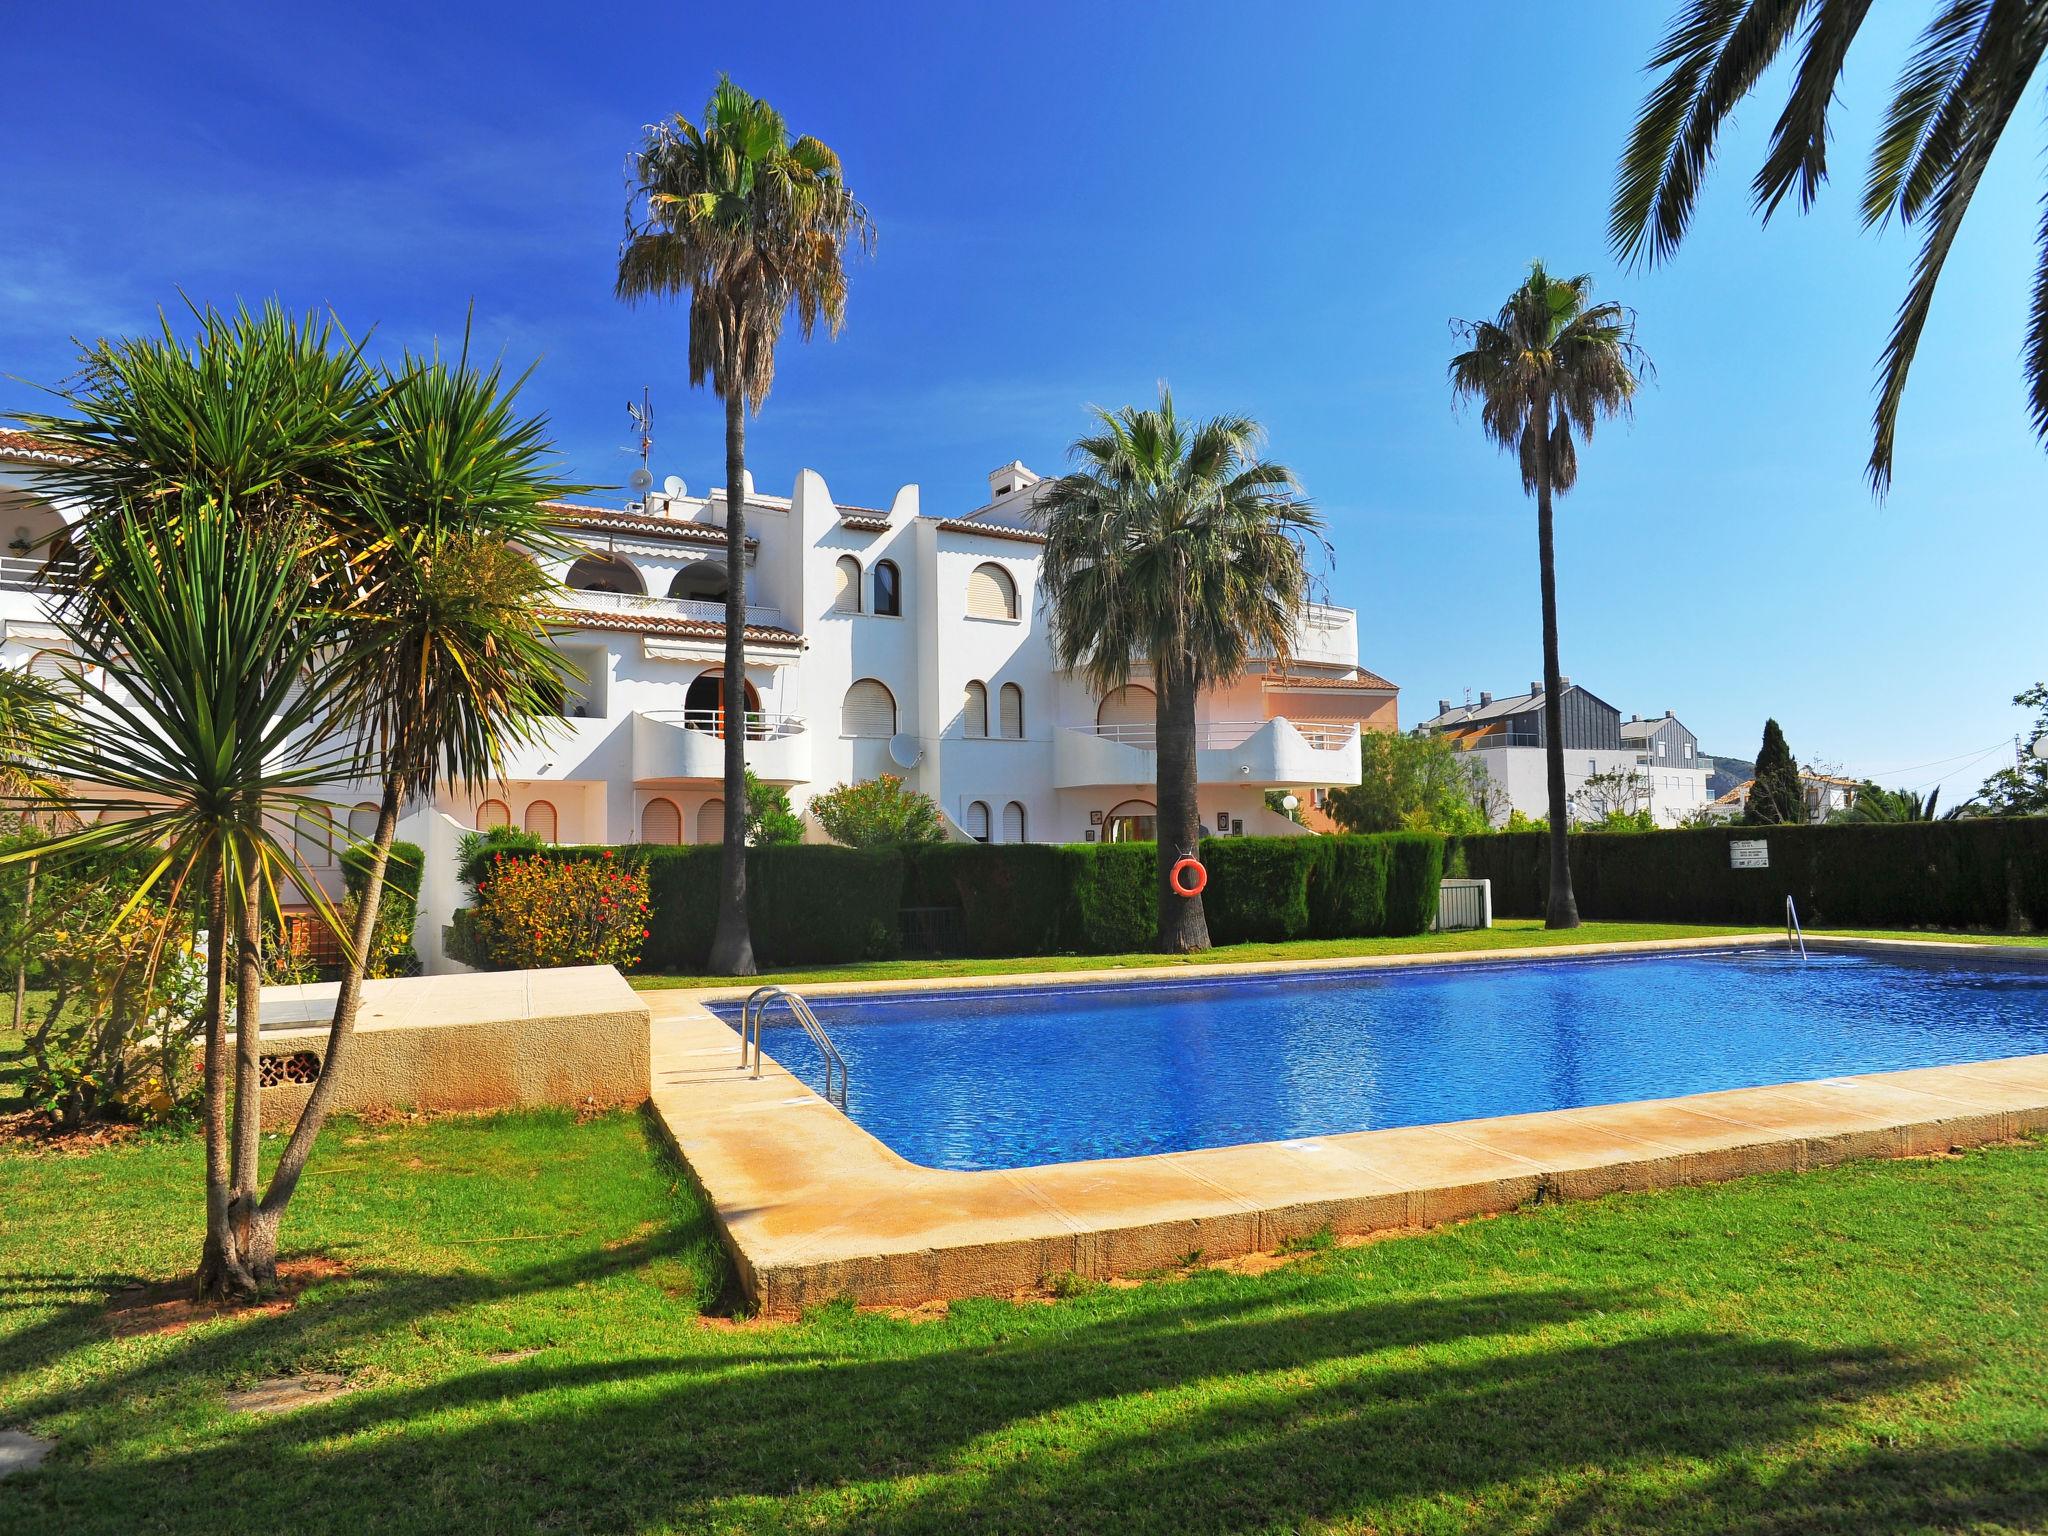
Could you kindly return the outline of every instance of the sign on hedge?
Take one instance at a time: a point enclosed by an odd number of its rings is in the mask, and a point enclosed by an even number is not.
[[[1738,839],[1728,842],[1730,869],[1769,869],[1769,845],[1766,839]]]

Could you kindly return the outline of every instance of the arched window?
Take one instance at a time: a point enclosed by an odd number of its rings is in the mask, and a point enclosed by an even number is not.
[[[1130,800],[1117,805],[1105,819],[1102,837],[1104,842],[1144,842],[1157,840],[1157,825],[1156,808],[1153,803],[1140,800]]]
[[[963,707],[963,735],[978,738],[987,736],[989,722],[987,689],[981,681],[970,681],[966,686]]]
[[[1014,683],[1007,683],[1001,688],[999,698],[999,720],[1001,736],[1006,739],[1022,739],[1024,734],[1023,697],[1021,687]]]
[[[309,812],[299,812],[294,821],[294,836],[297,859],[309,868],[326,868],[332,861],[331,822],[324,816]]]
[[[1020,802],[1012,801],[1005,806],[1003,817],[1003,842],[1008,843],[1020,843],[1026,841],[1026,815],[1024,806]]]
[[[1003,567],[992,563],[985,563],[976,567],[970,575],[967,590],[967,614],[976,618],[1014,620],[1018,617],[1016,587],[1013,579]]]
[[[496,827],[513,825],[510,808],[504,801],[493,798],[484,800],[477,808],[475,822],[477,830],[486,831]]]
[[[667,595],[671,598],[722,603],[728,594],[728,576],[723,562],[708,559],[694,562],[678,571],[670,583]]]
[[[645,584],[638,570],[628,559],[601,554],[591,554],[578,559],[570,568],[564,583],[573,590],[645,595]]]
[[[880,615],[896,616],[901,614],[901,581],[898,567],[892,561],[882,560],[874,568],[873,612]]]
[[[1141,685],[1131,684],[1114,690],[1103,697],[1097,711],[1098,734],[1142,748],[1152,748],[1156,743],[1156,698],[1152,690]]]
[[[531,802],[526,809],[524,819],[524,830],[549,843],[557,842],[558,820],[556,810],[552,803],[544,799]]]
[[[836,612],[856,613],[861,611],[861,571],[858,561],[850,555],[838,557],[835,563],[835,585],[832,609]]]
[[[697,843],[722,843],[725,827],[725,803],[722,798],[711,798],[700,807],[697,818]]]
[[[377,804],[365,801],[358,803],[351,808],[347,818],[347,830],[352,838],[366,842],[374,836],[381,808]]]
[[[896,703],[890,690],[876,679],[861,679],[848,689],[843,702],[841,735],[849,737],[891,737],[897,730]]]
[[[987,803],[975,801],[966,806],[964,829],[976,842],[986,843],[990,841],[990,812]]]
[[[30,676],[46,682],[60,682],[64,680],[69,659],[65,653],[51,650],[37,651],[30,659],[26,669]]]
[[[662,796],[649,801],[643,809],[641,821],[641,840],[647,844],[674,845],[682,842],[682,824],[679,810],[673,801]]]

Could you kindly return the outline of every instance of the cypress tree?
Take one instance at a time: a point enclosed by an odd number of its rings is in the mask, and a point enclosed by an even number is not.
[[[1798,766],[1791,753],[1781,728],[1775,719],[1768,719],[1765,724],[1751,789],[1743,820],[1752,824],[1798,824],[1808,821],[1806,800]]]

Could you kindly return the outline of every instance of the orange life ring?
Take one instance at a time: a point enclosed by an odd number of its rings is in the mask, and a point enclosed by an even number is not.
[[[1173,865],[1169,877],[1170,884],[1175,893],[1183,897],[1192,897],[1200,894],[1206,887],[1208,876],[1205,868],[1197,858],[1191,856],[1182,858]],[[1192,884],[1182,884],[1183,872],[1192,871]]]

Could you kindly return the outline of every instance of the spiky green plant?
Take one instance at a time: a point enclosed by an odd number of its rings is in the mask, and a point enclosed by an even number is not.
[[[1476,402],[1485,435],[1518,458],[1524,492],[1537,498],[1544,685],[1543,705],[1550,835],[1550,888],[1546,926],[1569,929],[1580,923],[1566,853],[1569,802],[1564,775],[1553,500],[1577,484],[1579,441],[1589,442],[1601,418],[1626,414],[1649,363],[1634,341],[1634,315],[1618,303],[1593,303],[1591,277],[1553,278],[1539,261],[1492,321],[1453,322],[1467,345],[1448,365],[1454,400]]]
[[[721,77],[698,126],[682,115],[648,126],[631,162],[627,228],[618,263],[616,293],[628,302],[689,297],[688,362],[692,385],[708,385],[724,404],[726,436],[726,598],[724,698],[744,698],[745,555],[744,550],[745,414],[759,411],[773,383],[776,346],[788,315],[807,341],[821,322],[835,336],[844,318],[847,248],[872,244],[872,224],[844,183],[838,157],[810,135],[791,139],[783,117],[770,105]],[[755,972],[746,912],[745,816],[725,818],[719,908],[709,965],[723,975]],[[724,798],[728,807],[745,804],[744,731],[725,733]]]
[[[1201,898],[1176,895],[1168,878],[1175,861],[1196,851],[1201,831],[1197,798],[1196,715],[1200,694],[1240,676],[1256,656],[1285,660],[1309,590],[1308,545],[1323,547],[1318,517],[1287,467],[1257,459],[1261,430],[1251,419],[1229,415],[1192,423],[1179,419],[1170,392],[1162,387],[1158,408],[1095,412],[1100,429],[1072,445],[1077,469],[1043,487],[1038,503],[1048,536],[1041,574],[1057,664],[1104,693],[1128,684],[1135,668],[1147,664],[1157,689],[1156,777],[1159,945],[1172,953],[1207,948],[1209,937]]]
[[[1615,249],[1624,259],[1657,262],[1675,254],[1688,228],[1723,125],[1796,39],[1798,55],[1764,161],[1752,181],[1753,205],[1766,222],[1794,194],[1802,213],[1811,206],[1828,174],[1829,117],[1847,58],[1871,12],[1870,0],[1687,0],[1648,66],[1664,73],[1644,103],[1619,167],[1609,229]],[[1899,409],[1940,277],[1993,153],[2033,82],[2048,43],[2048,0],[1939,0],[1898,78],[1866,175],[1861,211],[1867,228],[1898,221],[1925,226],[1921,249],[1881,358],[1868,477],[1881,496],[1891,483]],[[2048,220],[2044,222],[2023,359],[2032,420],[2038,437],[2048,442]]]

